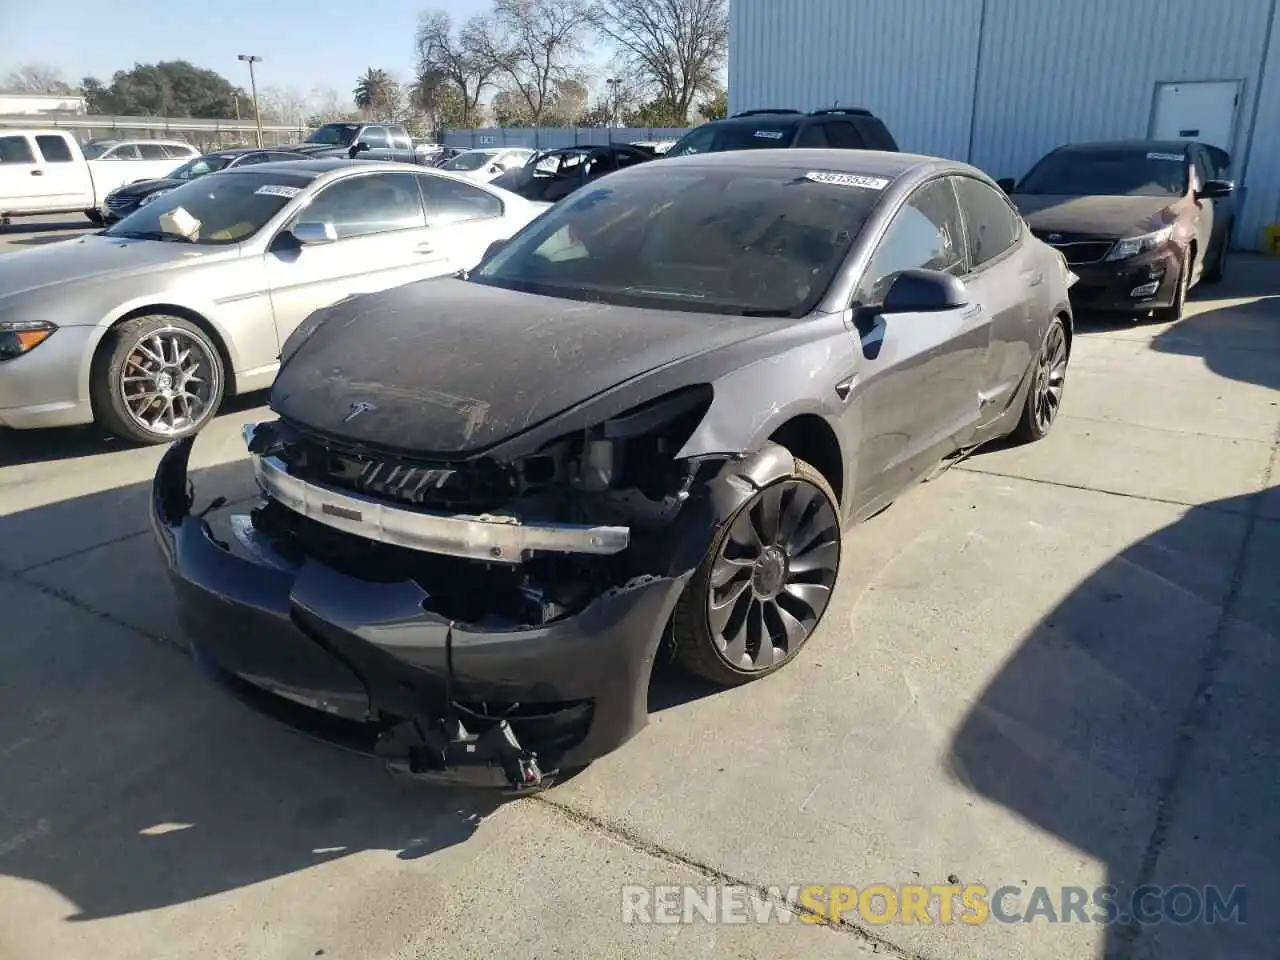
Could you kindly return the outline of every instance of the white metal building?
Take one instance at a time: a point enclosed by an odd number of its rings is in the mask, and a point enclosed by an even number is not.
[[[995,177],[1023,175],[1034,161],[1054,147],[1070,141],[1151,137],[1201,139],[1230,151],[1242,209],[1235,231],[1237,247],[1261,247],[1263,226],[1280,222],[1280,33],[1276,33],[1278,0],[765,0],[730,0],[729,112],[766,107],[813,109],[835,105],[867,107],[886,121],[903,150],[967,160]]]

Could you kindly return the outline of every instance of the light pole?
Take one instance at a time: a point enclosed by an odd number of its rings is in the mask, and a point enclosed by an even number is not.
[[[607,78],[605,81],[610,91],[609,98],[610,110],[609,108],[610,120],[610,125],[614,127],[618,126],[617,120],[619,87],[622,82],[620,78]]]
[[[254,69],[254,64],[262,61],[263,57],[255,55],[243,55],[238,55],[238,60],[248,62],[251,85],[251,93],[253,104],[256,124],[257,144],[259,148],[263,147],[262,125],[256,88],[256,81]]]

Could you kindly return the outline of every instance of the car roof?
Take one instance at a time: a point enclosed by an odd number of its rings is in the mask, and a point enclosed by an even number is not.
[[[438,177],[483,188],[484,184],[478,184],[464,176],[437,168],[413,163],[340,158],[316,158],[297,160],[273,161],[217,172],[218,176],[227,175],[268,173],[316,179],[347,171],[388,172],[406,172]]]
[[[762,149],[700,153],[664,158],[660,169],[669,171],[675,165],[699,166],[708,165],[741,172],[813,170],[894,179],[916,168],[930,167],[974,174],[974,168],[961,163],[923,155],[894,152],[842,149],[799,148],[795,149]]]
[[[1161,140],[1126,139],[1109,141],[1092,141],[1068,144],[1057,149],[1063,152],[1090,152],[1094,153],[1111,152],[1151,151],[1156,152],[1183,152],[1195,141],[1183,140]]]
[[[265,147],[231,147],[224,149],[210,151],[202,156],[238,156],[252,153],[265,152],[289,152],[283,148]]]

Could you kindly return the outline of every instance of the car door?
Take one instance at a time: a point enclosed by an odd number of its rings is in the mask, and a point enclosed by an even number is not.
[[[394,159],[390,141],[386,128],[382,126],[370,126],[365,128],[359,139],[368,145],[369,149],[356,155],[358,159],[381,160],[390,160]]]
[[[1040,346],[1030,340],[1033,319],[1045,317],[1051,309],[1044,261],[1026,240],[1022,221],[1003,193],[974,178],[959,176],[952,181],[959,201],[965,232],[969,271],[963,279],[974,301],[982,305],[989,323],[991,338],[984,356],[976,366],[977,375],[972,386],[984,423],[1004,410],[1029,366],[1033,352]]]
[[[1205,248],[1204,262],[1212,264],[1221,244],[1229,243],[1228,231],[1234,205],[1234,196],[1201,201],[1212,210],[1212,226],[1209,239],[1209,246]],[[1209,180],[1230,180],[1229,155],[1224,151],[1201,144],[1195,144],[1192,148],[1195,168],[1202,184]]]
[[[492,241],[508,236],[513,231],[507,221],[505,205],[497,196],[479,187],[442,176],[417,173],[416,177],[424,198],[428,228],[426,243],[440,254],[440,260],[431,262],[430,269],[441,274],[474,268]]]
[[[267,278],[278,335],[282,343],[297,325],[315,310],[354,294],[375,292],[441,272],[442,253],[429,245],[423,204],[414,173],[370,171],[341,179],[323,186],[281,229],[265,254]],[[290,231],[299,222],[319,222],[332,226],[334,239],[325,243],[299,245]]]
[[[1199,198],[1198,193],[1207,181],[1213,178],[1203,152],[1194,145],[1188,150],[1188,198],[1183,202],[1189,211],[1197,246],[1197,261],[1193,268],[1191,283],[1197,282],[1203,270],[1204,265],[1211,262],[1210,256],[1218,230],[1215,225],[1216,215],[1214,200]]]
[[[47,184],[43,164],[39,161],[33,140],[25,134],[7,134],[0,137],[0,213],[32,213],[54,209]]]
[[[109,148],[98,158],[89,163],[99,199],[118,187],[143,179],[148,179],[145,175],[137,172],[142,157],[136,145],[129,143],[124,143]]]
[[[42,183],[50,208],[63,210],[92,208],[94,199],[91,179],[86,165],[78,161],[65,134],[51,133],[35,135],[38,164],[43,172],[39,179]]]
[[[853,384],[858,400],[849,410],[858,421],[855,432],[860,438],[855,480],[860,508],[876,509],[957,447],[954,438],[971,430],[979,414],[973,385],[990,340],[989,324],[980,303],[972,302],[964,308],[936,312],[880,314],[877,310],[897,276],[907,269],[937,269],[961,278],[969,272],[958,201],[949,179],[937,178],[922,185],[898,208],[870,260],[854,296],[855,335],[860,339],[861,355]]]

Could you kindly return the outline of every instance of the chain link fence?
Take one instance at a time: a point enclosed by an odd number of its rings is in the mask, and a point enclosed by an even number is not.
[[[55,128],[70,132],[82,144],[95,140],[169,139],[187,142],[204,152],[238,146],[257,146],[257,126],[251,121],[190,119],[186,118],[126,117],[79,115],[25,114],[0,116],[0,128]],[[262,130],[263,146],[280,146],[300,142],[310,131],[304,126],[263,125]]]

